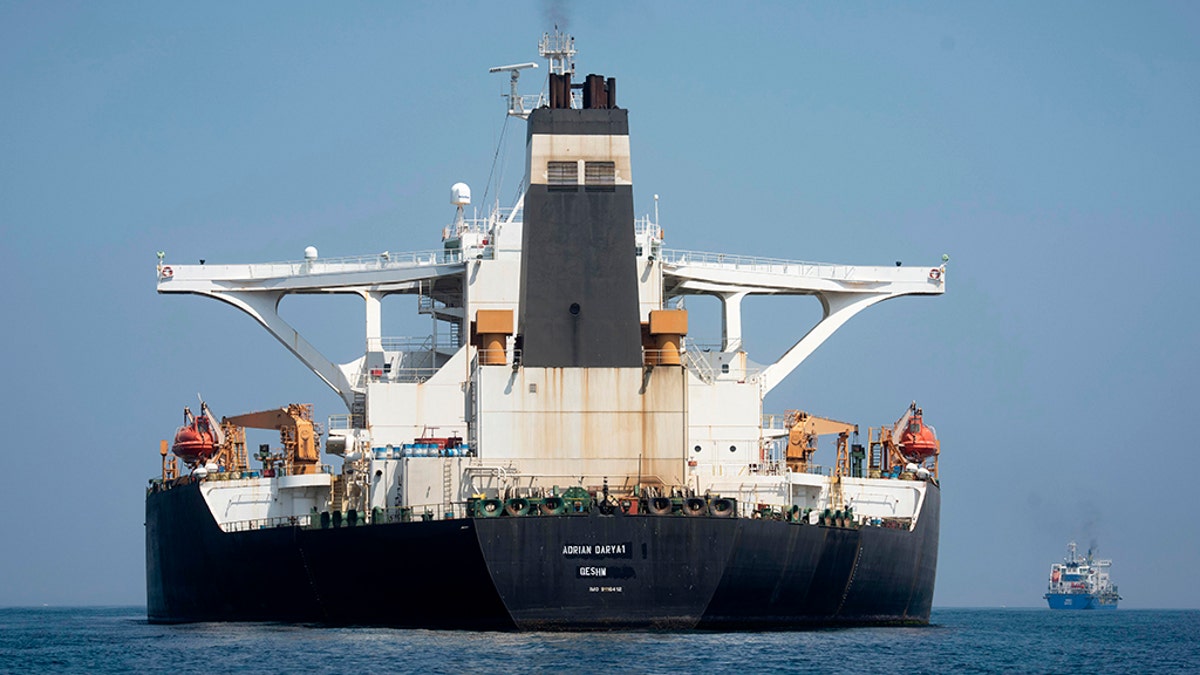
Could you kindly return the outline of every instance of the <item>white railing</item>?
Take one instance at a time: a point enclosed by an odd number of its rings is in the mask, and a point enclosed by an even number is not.
[[[448,334],[440,334],[435,336],[416,336],[384,337],[380,339],[381,347],[384,352],[428,352],[432,350],[456,350],[459,346],[452,336]]]
[[[426,336],[384,337],[379,340],[380,348],[385,354],[400,355],[400,358],[389,362],[389,364],[372,367],[363,366],[358,375],[357,384],[364,385],[369,382],[379,382],[390,381],[411,383],[426,381],[441,369],[437,364],[437,356],[439,352],[453,352],[458,350],[460,346],[452,335]]]
[[[535,94],[520,95],[516,97],[517,100],[510,103],[512,111],[522,114],[527,117],[529,113],[541,106],[548,104],[548,100],[541,93]],[[572,92],[572,99],[574,99],[574,92]]]
[[[768,413],[762,415],[761,428],[767,430],[787,431],[786,418],[786,414],[774,414]]]
[[[259,279],[308,275],[339,274],[407,269],[461,263],[465,259],[460,250],[433,250],[427,251],[397,253],[385,252],[373,255],[327,258],[319,258],[311,260],[262,263],[211,265],[206,270],[219,270],[218,278]],[[208,278],[205,267],[194,265],[178,265],[173,276],[179,278]],[[491,248],[483,253],[485,257],[492,258]]]
[[[650,234],[653,238],[662,239],[662,228],[656,223],[652,221],[648,215],[635,218],[634,226],[635,228],[635,235],[639,235]]]
[[[748,473],[752,475],[765,475],[774,476],[786,474],[788,468],[785,461],[774,459],[769,460],[756,463],[751,463],[747,465]]]
[[[683,360],[685,365],[694,372],[703,381],[707,383],[712,383],[715,379],[716,375],[711,364],[706,356],[697,345],[688,338],[686,336],[683,340]]]
[[[394,267],[404,267],[459,262],[458,252],[435,249],[431,250],[406,252],[395,252],[385,251],[377,254],[322,258],[300,261],[287,261],[264,263],[264,266],[290,265],[300,268],[326,266],[362,267],[376,269],[384,269]]]
[[[389,369],[376,369],[364,370],[360,380],[360,385],[372,382],[419,383],[430,380],[441,368],[430,366],[418,366],[406,367],[402,366]]]
[[[857,269],[853,266],[790,260],[707,252],[670,249],[661,250],[663,263],[678,266],[686,265],[735,269],[743,271],[751,271],[788,274],[798,276],[820,278],[851,278]]]

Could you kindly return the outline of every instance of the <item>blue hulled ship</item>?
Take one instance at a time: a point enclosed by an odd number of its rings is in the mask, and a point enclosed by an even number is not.
[[[1076,542],[1069,542],[1068,547],[1068,554],[1062,563],[1054,563],[1051,568],[1048,590],[1045,596],[1051,609],[1081,610],[1090,609],[1116,609],[1120,599],[1117,586],[1111,583],[1108,570],[1111,566],[1111,560],[1096,559],[1090,547],[1086,556],[1078,555]]]

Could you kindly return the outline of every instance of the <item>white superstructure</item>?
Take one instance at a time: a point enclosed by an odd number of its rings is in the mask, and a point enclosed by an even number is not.
[[[342,398],[350,414],[331,418],[329,449],[363,465],[360,476],[378,476],[359,488],[360,508],[439,505],[480,493],[500,494],[510,490],[598,483],[607,477],[614,487],[628,479],[628,467],[662,482],[739,498],[744,503],[822,510],[832,504],[831,481],[827,474],[787,471],[778,445],[787,439],[781,416],[763,415],[762,398],[851,317],[879,301],[906,295],[937,295],[945,292],[945,265],[929,268],[829,264],[664,249],[661,226],[645,217],[629,225],[636,230],[640,310],[643,319],[689,295],[716,295],[723,304],[720,348],[701,349],[684,340],[680,388],[659,413],[667,425],[675,414],[686,427],[686,442],[654,465],[627,452],[579,477],[576,454],[521,465],[523,439],[513,437],[503,419],[518,414],[504,390],[552,396],[552,383],[527,381],[513,370],[480,370],[477,348],[468,344],[469,321],[480,309],[518,311],[522,207],[518,205],[475,221],[459,217],[442,231],[443,249],[328,259],[311,255],[301,262],[185,265],[159,264],[159,293],[191,293],[222,300],[250,314]],[[290,293],[343,293],[363,298],[366,342],[362,358],[337,364],[322,354],[278,314],[279,301]],[[764,366],[751,361],[742,346],[741,300],[751,295],[816,295],[825,316],[775,362]],[[841,501],[863,517],[902,518],[918,512],[922,483],[846,477],[840,481]],[[432,316],[434,329],[428,336],[397,338],[380,334],[382,299],[391,294],[418,295],[420,310]],[[401,457],[405,446],[427,436],[463,438],[470,457]],[[252,498],[242,497],[227,508],[213,508],[221,521],[271,518],[288,515],[277,508],[254,510]],[[631,387],[593,382],[594,401],[579,401],[578,410],[600,411],[613,394]],[[564,426],[558,447],[570,445],[570,435],[586,433],[581,423]],[[460,202],[469,191],[460,185],[453,194]],[[602,426],[593,433],[613,434],[614,428]],[[506,359],[514,358],[510,337]]]

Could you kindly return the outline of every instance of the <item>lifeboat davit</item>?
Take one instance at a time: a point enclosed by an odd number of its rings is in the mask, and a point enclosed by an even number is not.
[[[907,425],[899,440],[899,446],[902,454],[909,462],[921,463],[928,458],[938,454],[940,445],[933,427],[923,424],[921,410],[917,409],[909,420]]]
[[[210,458],[215,454],[217,446],[215,435],[206,416],[191,417],[190,413],[185,413],[185,426],[178,428],[171,451],[188,465],[194,465]],[[189,417],[191,423],[186,423]]]

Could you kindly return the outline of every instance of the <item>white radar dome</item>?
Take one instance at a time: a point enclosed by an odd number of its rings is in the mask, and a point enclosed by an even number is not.
[[[471,201],[470,189],[468,185],[462,182],[454,184],[451,188],[451,203],[456,206],[462,206],[469,205]]]
[[[306,260],[314,260],[318,258],[318,249],[314,246],[307,246],[304,251],[304,255]]]

